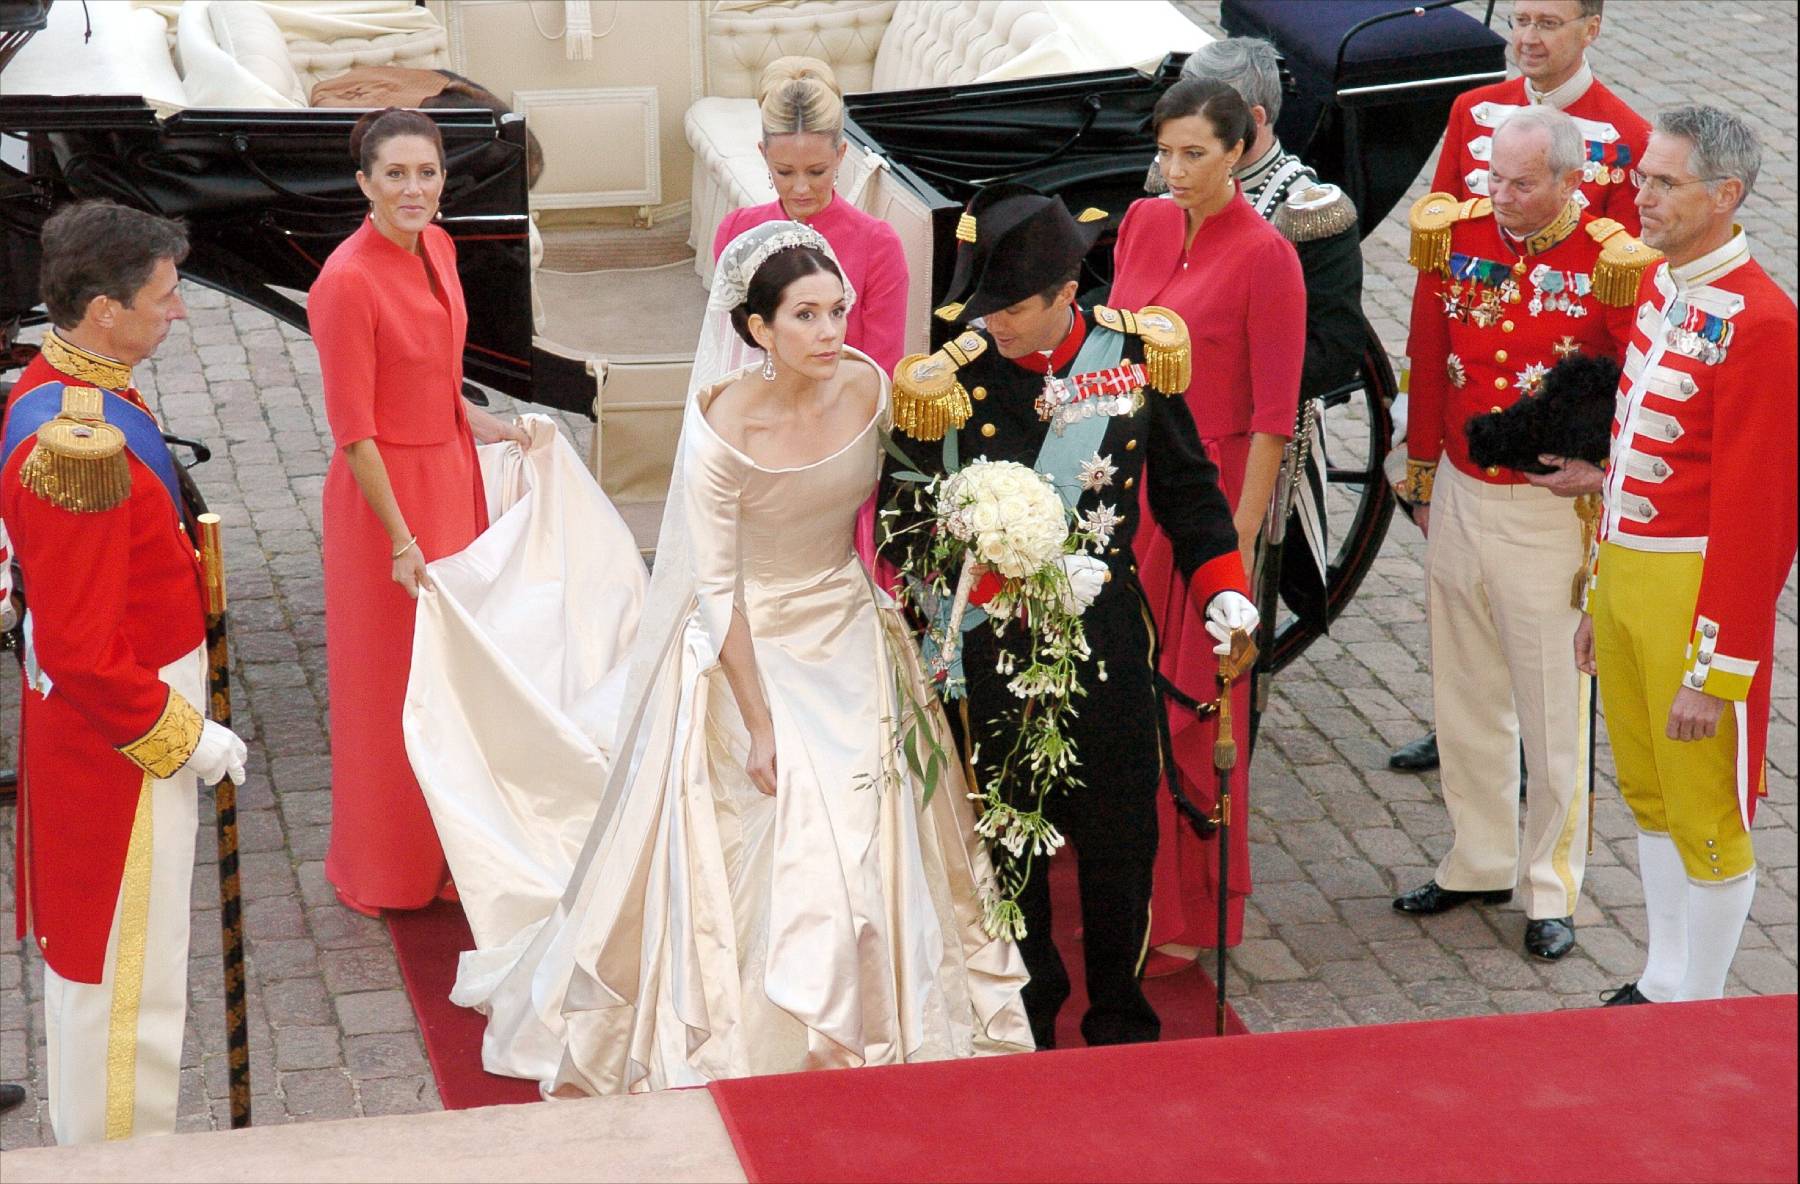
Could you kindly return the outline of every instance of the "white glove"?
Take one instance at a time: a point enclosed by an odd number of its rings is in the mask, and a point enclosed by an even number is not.
[[[184,767],[190,769],[203,784],[214,785],[227,775],[235,783],[241,785],[245,778],[246,747],[243,741],[231,730],[211,720],[205,720],[199,742]]]
[[[1215,595],[1206,606],[1206,630],[1219,644],[1214,647],[1214,653],[1222,657],[1228,655],[1231,649],[1230,637],[1233,632],[1253,633],[1261,621],[1259,613],[1250,600],[1236,591],[1226,590]]]
[[[1059,562],[1067,579],[1067,590],[1062,598],[1065,611],[1079,615],[1096,600],[1105,585],[1108,568],[1102,559],[1086,554],[1064,555]]]

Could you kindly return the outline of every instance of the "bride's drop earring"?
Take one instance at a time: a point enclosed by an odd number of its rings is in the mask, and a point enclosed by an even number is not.
[[[764,381],[774,381],[776,377],[776,373],[771,353],[765,352],[765,362],[761,370],[761,376]]]

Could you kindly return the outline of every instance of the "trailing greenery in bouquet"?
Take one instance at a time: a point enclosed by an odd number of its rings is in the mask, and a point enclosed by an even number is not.
[[[1065,840],[1042,812],[1046,794],[1080,787],[1074,741],[1064,730],[1083,691],[1077,665],[1091,656],[1080,614],[1100,591],[1105,565],[1085,552],[1101,550],[1105,542],[1068,507],[1048,477],[1021,463],[980,459],[934,480],[907,467],[895,476],[912,487],[913,515],[891,508],[882,513],[888,536],[906,554],[898,596],[927,623],[922,645],[926,674],[942,699],[960,699],[967,690],[962,668],[963,634],[979,627],[1015,641],[997,646],[996,667],[1018,704],[986,734],[1006,737],[1007,750],[992,765],[994,775],[969,791],[980,812],[974,828],[1000,848],[997,889],[984,901],[984,926],[992,936],[1018,939],[1026,931],[1018,900],[1036,856],[1052,854]],[[924,707],[902,688],[908,717],[899,732],[905,757],[930,790],[946,757],[932,737]]]

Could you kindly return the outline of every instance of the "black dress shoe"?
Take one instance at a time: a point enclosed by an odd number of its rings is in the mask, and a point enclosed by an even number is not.
[[[0,1083],[0,1112],[8,1111],[22,1103],[26,1096],[26,1091],[22,1086],[12,1083]]]
[[[1457,906],[1474,901],[1486,904],[1502,904],[1512,900],[1512,889],[1481,891],[1462,891],[1443,888],[1434,880],[1394,899],[1393,907],[1400,912],[1425,915],[1440,913]]]
[[[1614,1006],[1644,1004],[1654,1003],[1639,991],[1637,982],[1633,981],[1618,988],[1602,992],[1600,996],[1603,1006]]]
[[[1525,934],[1524,945],[1528,953],[1545,960],[1558,960],[1576,945],[1572,917],[1529,920]]]
[[[1439,755],[1435,730],[1395,751],[1389,758],[1388,764],[1391,769],[1415,772],[1433,770],[1439,768]]]

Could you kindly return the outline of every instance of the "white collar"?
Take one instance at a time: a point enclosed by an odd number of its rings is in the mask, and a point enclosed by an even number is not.
[[[1526,79],[1526,95],[1530,103],[1547,105],[1562,111],[1582,97],[1594,82],[1594,74],[1584,54],[1577,71],[1564,83],[1548,92],[1539,92],[1531,81]]]
[[[1670,267],[1670,275],[1678,288],[1683,290],[1709,285],[1750,260],[1751,256],[1750,240],[1740,225],[1734,225],[1732,237],[1726,243],[1702,256],[1681,265]]]

